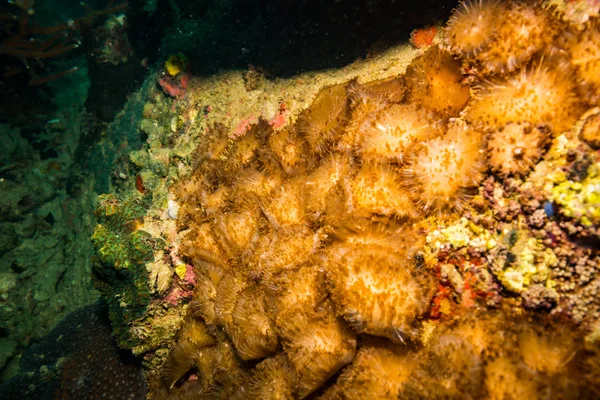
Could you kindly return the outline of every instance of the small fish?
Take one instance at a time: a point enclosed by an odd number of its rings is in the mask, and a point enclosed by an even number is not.
[[[545,212],[548,217],[553,217],[555,212],[554,206],[551,201],[546,201],[543,206]]]

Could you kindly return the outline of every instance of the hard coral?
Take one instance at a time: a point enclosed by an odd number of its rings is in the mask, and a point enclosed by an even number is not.
[[[389,101],[380,92],[371,90],[354,82],[350,82],[347,89],[348,97],[350,101],[350,108],[349,119],[343,135],[339,138],[339,142],[336,147],[340,151],[345,152],[355,150],[362,137],[362,133],[376,125],[377,121],[376,116],[387,106]]]
[[[256,286],[248,283],[227,274],[221,281],[217,289],[217,300],[215,304],[215,311],[222,322],[234,345],[240,358],[244,360],[259,359],[263,358],[274,353],[278,347],[279,341],[275,331],[275,327],[266,311],[265,298],[264,293]]]
[[[347,117],[348,99],[344,85],[338,85],[322,90],[314,101],[312,106],[300,115],[299,130],[304,136],[309,145],[312,150],[322,154],[329,148],[334,140],[340,134],[340,130]]]
[[[582,342],[581,336],[571,330],[561,328],[557,321],[546,321],[524,316],[512,315],[509,311],[495,312],[486,311],[489,315],[472,316],[441,324],[436,329],[436,336],[416,358],[420,361],[403,387],[402,395],[408,398],[422,398],[441,399],[451,397],[488,398],[497,399],[530,397],[539,398],[539,393],[549,393],[559,397],[573,395],[588,397],[597,389],[597,384],[575,378],[581,371]],[[504,323],[507,317],[511,318],[511,324]],[[541,359],[540,354],[547,354],[548,358]]]
[[[4,400],[31,400],[44,399],[89,400],[101,397],[119,399],[141,400],[145,398],[147,390],[140,362],[129,353],[118,348],[114,341],[110,322],[108,318],[106,306],[100,302],[82,308],[68,315],[45,337],[30,347],[23,355],[20,362],[20,373],[0,386],[0,391]]]
[[[343,201],[342,188],[343,179],[348,175],[350,169],[349,160],[338,153],[324,159],[320,166],[315,169],[307,176],[304,189],[307,196],[314,200],[306,204],[307,213],[309,219],[318,220],[326,216],[329,217],[336,216],[339,212],[343,212],[345,206]]]
[[[354,359],[356,348],[356,337],[354,332],[341,320],[335,317],[329,305],[325,304],[318,312],[298,316],[295,325],[282,332],[284,339],[284,350],[297,375],[298,382],[296,389],[296,393],[299,398],[304,398],[314,391],[338,371]]]
[[[396,345],[380,340],[369,340],[357,352],[356,357],[352,365],[345,369],[337,380],[336,384],[325,393],[322,399],[327,400],[352,398],[357,399],[370,397],[385,400],[397,399],[402,393],[403,386],[408,379],[416,363],[415,357],[400,345]]]
[[[182,205],[177,221],[184,230],[182,251],[193,262],[198,273],[197,294],[192,304],[193,312],[209,324],[211,330],[224,332],[241,360],[278,356],[279,343],[296,378],[293,383],[295,395],[304,398],[355,357],[356,333],[367,333],[400,341],[417,341],[423,318],[433,295],[433,277],[428,271],[417,271],[412,259],[420,241],[416,232],[402,228],[400,222],[421,217],[421,211],[452,209],[457,201],[462,204],[466,190],[476,184],[480,178],[482,136],[472,129],[455,129],[440,138],[443,121],[430,109],[455,115],[467,98],[439,85],[448,76],[460,80],[456,63],[435,51],[436,68],[449,70],[433,83],[427,85],[422,93],[415,88],[413,99],[404,99],[405,89],[400,78],[361,86],[354,82],[325,89],[301,116],[297,125],[276,131],[261,120],[241,136],[228,134],[222,126],[216,125],[199,141],[199,162],[193,177],[181,183],[177,189]],[[411,181],[422,186],[425,175],[418,174],[407,182],[406,163],[426,153],[422,143],[435,144],[438,139],[454,155],[433,160],[428,165],[451,171],[454,187],[419,209],[420,196],[406,189]],[[429,103],[422,107],[417,95],[441,95],[447,90],[451,94],[440,107]],[[168,385],[181,381],[184,375],[176,375]],[[194,368],[188,361],[184,370]]]
[[[453,333],[439,333],[435,339],[428,347],[421,359],[423,361],[416,367],[403,388],[402,394],[408,398],[427,398],[431,399],[454,398],[477,398],[479,393],[483,391],[483,380],[484,376],[482,350],[476,346],[467,338],[462,335]]]
[[[427,309],[433,293],[429,277],[425,274],[418,274],[415,270],[406,254],[393,255],[388,253],[387,249],[371,245],[369,249],[361,249],[360,246],[343,245],[333,249],[327,264],[328,277],[334,302],[350,325],[359,333],[367,333],[378,336],[382,336],[401,342],[415,338],[417,333],[417,320]]]
[[[171,387],[192,368],[196,354],[201,349],[215,344],[215,338],[209,334],[204,323],[193,318],[182,330],[179,335],[179,341],[169,355],[169,357],[163,366],[162,375],[162,379],[168,387]]]
[[[417,217],[418,213],[412,203],[408,192],[401,187],[400,175],[392,168],[386,165],[367,165],[362,166],[355,176],[348,180],[346,184],[348,201],[350,211],[354,213],[356,217],[364,217],[368,218],[374,214],[386,216],[407,217]]]
[[[395,104],[383,109],[376,118],[375,124],[364,126],[356,149],[365,160],[385,160],[401,162],[406,159],[411,150],[417,143],[429,139],[437,133],[434,116],[412,104]]]
[[[276,159],[284,170],[286,174],[292,174],[304,165],[308,158],[307,148],[306,144],[299,135],[287,129],[283,129],[275,132],[268,138],[270,148]]]
[[[342,320],[336,317],[330,303],[326,298],[327,294],[324,284],[324,275],[307,262],[304,266],[274,280],[271,286],[274,290],[271,305],[271,312],[281,338],[284,350],[296,376],[295,392],[303,398],[314,390],[353,358],[356,346],[355,335]]]
[[[244,397],[248,396],[253,399],[276,400],[290,398],[294,397],[294,390],[297,378],[294,369],[290,366],[289,362],[282,353],[277,356],[269,358],[262,361],[257,365],[248,381],[246,388],[240,388],[236,394],[240,397]]]

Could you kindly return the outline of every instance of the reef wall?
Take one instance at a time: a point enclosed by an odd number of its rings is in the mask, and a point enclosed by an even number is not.
[[[95,271],[101,290],[111,301],[111,318],[121,345],[144,357],[152,398],[189,398],[202,395],[220,398],[450,398],[597,397],[600,387],[597,361],[600,308],[598,299],[599,145],[599,83],[600,25],[594,3],[480,1],[463,1],[430,43],[408,45],[394,47],[336,70],[301,74],[289,79],[268,79],[260,68],[223,72],[208,78],[192,77],[183,54],[169,57],[148,88],[140,130],[148,137],[143,148],[130,154],[128,167],[139,172],[135,179],[128,173],[118,197],[103,197],[97,212],[100,219],[93,238],[96,248]]]

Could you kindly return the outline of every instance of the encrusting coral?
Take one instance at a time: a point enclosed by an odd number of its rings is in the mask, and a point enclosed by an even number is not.
[[[97,303],[82,308],[70,314],[64,319],[41,341],[32,346],[22,357],[20,361],[21,373],[0,386],[2,398],[6,400],[27,399],[84,399],[103,398],[141,400],[145,398],[146,386],[140,362],[119,349],[114,341],[110,322],[105,304]]]
[[[559,319],[539,318],[527,309],[564,307],[566,289],[556,288],[556,274],[568,257],[559,247],[577,235],[563,233],[553,218],[560,216],[592,238],[598,207],[592,189],[597,186],[597,158],[584,141],[570,153],[559,145],[573,139],[572,127],[597,100],[590,92],[596,83],[573,37],[594,41],[595,20],[588,31],[578,32],[536,1],[467,0],[458,5],[446,28],[440,44],[431,46],[412,62],[405,74],[367,83],[350,80],[325,87],[306,108],[281,125],[260,117],[233,130],[217,123],[199,136],[193,172],[174,186],[181,256],[195,273],[195,292],[178,339],[152,387],[157,396],[211,395],[218,398],[301,398],[322,396],[327,399],[384,398],[538,398],[547,394],[591,396],[597,388],[599,370],[588,359],[597,350],[583,341],[585,330],[561,328]],[[588,116],[580,138],[594,147],[597,121]],[[564,40],[554,41],[563,31],[572,32]],[[106,259],[116,269],[127,264]],[[574,255],[580,244],[569,242]]]

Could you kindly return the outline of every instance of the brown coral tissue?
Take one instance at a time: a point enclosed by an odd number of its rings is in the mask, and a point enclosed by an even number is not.
[[[406,74],[360,85],[356,79],[324,88],[292,124],[277,130],[261,119],[243,134],[230,135],[226,126],[216,125],[199,138],[195,171],[173,187],[181,207],[177,220],[183,256],[194,268],[198,282],[187,320],[161,371],[160,384],[152,386],[157,398],[192,398],[205,395],[220,398],[278,399],[316,397],[328,399],[465,398],[597,398],[600,392],[600,370],[597,341],[586,341],[584,332],[555,317],[533,315],[503,293],[487,292],[476,285],[484,280],[496,288],[502,287],[486,269],[485,258],[475,250],[455,255],[430,255],[425,250],[426,236],[441,222],[463,216],[465,226],[475,210],[486,210],[481,193],[492,199],[501,191],[483,182],[490,173],[508,184],[527,177],[545,155],[552,141],[571,128],[587,108],[597,104],[597,58],[587,59],[598,51],[598,24],[595,20],[582,32],[562,21],[555,8],[532,1],[465,0],[452,14],[440,45],[431,46],[408,67]],[[587,122],[581,138],[597,148],[597,116]],[[449,304],[459,303],[469,312],[448,312]],[[446,258],[444,271],[429,260],[438,256]],[[486,226],[496,226],[491,216]]]

